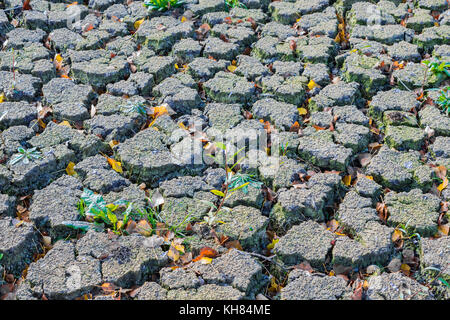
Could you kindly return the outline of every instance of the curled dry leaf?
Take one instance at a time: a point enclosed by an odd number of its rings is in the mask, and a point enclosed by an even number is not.
[[[370,153],[363,153],[358,155],[358,159],[362,167],[364,167],[368,165],[370,163],[372,156]]]
[[[140,220],[137,224],[136,228],[136,232],[143,235],[147,237],[151,235],[152,231],[152,228],[148,221],[144,220]]]
[[[150,237],[146,239],[145,238],[144,244],[146,247],[151,248],[156,248],[161,246],[164,242],[164,238],[160,236],[156,235],[154,235]]]
[[[154,192],[151,198],[150,200],[149,198],[150,206],[153,208],[159,207],[161,205],[165,202],[163,197],[159,191],[158,190]]]

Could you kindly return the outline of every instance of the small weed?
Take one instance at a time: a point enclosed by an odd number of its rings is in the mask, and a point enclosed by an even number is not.
[[[441,107],[444,112],[448,115],[450,115],[450,87],[448,86],[443,89],[430,89],[427,91],[435,91],[439,90],[440,91],[440,95],[436,101],[434,102]]]
[[[242,3],[238,0],[224,0],[224,2],[228,10],[232,9],[233,8],[240,8],[247,9],[247,7]]]
[[[229,188],[232,189],[237,190],[237,188],[242,188],[242,190],[246,195],[248,192],[248,187],[250,186],[257,189],[261,188],[262,182],[260,182],[255,179],[254,180],[254,175],[237,173],[231,177],[230,182]]]
[[[120,200],[108,205],[101,195],[97,194],[90,190],[85,188],[81,196],[81,199],[78,205],[78,210],[80,215],[86,219],[96,222],[100,221],[111,227],[115,233],[123,226],[128,222],[129,216],[132,208],[132,204],[127,202],[128,201]],[[119,220],[114,212],[121,205],[126,205],[126,210],[123,216],[123,223],[118,225]]]
[[[186,2],[182,0],[147,0],[144,2],[144,6],[148,8],[148,10],[155,11],[165,11],[170,9],[173,8],[181,7]]]
[[[11,159],[10,164],[13,165],[21,161],[24,163],[22,164],[27,164],[31,161],[42,159],[42,155],[40,151],[37,151],[35,147],[28,149],[22,148],[24,147],[20,147],[17,149],[18,153]]]
[[[450,63],[448,62],[442,62],[438,59],[434,58],[436,59],[430,60],[423,60],[422,63],[428,67],[428,72],[434,74],[439,78],[441,78],[450,77],[450,72],[449,67],[450,69]]]
[[[212,193],[222,198],[217,206],[209,201],[203,201],[209,204],[211,208],[208,216],[204,217],[204,222],[211,226],[213,226],[219,222],[224,223],[217,220],[217,216],[221,210],[226,200],[234,194],[237,190],[242,189],[244,193],[248,193],[248,187],[249,185],[255,188],[261,188],[262,183],[254,179],[253,175],[237,173],[233,173],[233,169],[246,157],[239,158],[236,162],[229,164],[229,160],[234,160],[245,148],[241,148],[230,157],[229,158],[227,147],[222,143],[218,142],[214,145],[223,152],[224,160],[212,155],[208,155],[216,162],[224,167],[226,174],[223,191],[217,190],[211,190]]]
[[[145,105],[141,102],[134,103],[130,102],[129,103],[120,107],[120,110],[126,113],[134,113],[132,112],[138,113],[142,115],[146,115],[147,113],[147,109]]]
[[[281,145],[280,150],[282,152],[280,152],[282,156],[286,156],[287,152],[288,152],[288,148],[289,142],[285,142],[287,143],[283,146],[284,145]]]

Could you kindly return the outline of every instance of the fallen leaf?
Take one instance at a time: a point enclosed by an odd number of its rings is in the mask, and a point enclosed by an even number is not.
[[[135,21],[134,26],[134,28],[136,31],[145,20],[145,18],[142,18],[142,19]]]
[[[109,163],[113,170],[119,173],[123,173],[121,162],[119,162],[111,158],[107,157],[107,162]]]
[[[61,55],[60,54],[56,54],[54,60],[55,67],[57,71],[61,69],[62,67],[63,59]]]
[[[212,258],[204,257],[202,257],[199,261],[201,262],[199,263],[206,264],[211,264],[212,260]]]
[[[25,0],[23,3],[22,10],[32,10],[32,7],[30,5],[30,0]]]
[[[316,129],[318,131],[327,129],[325,127],[321,127],[316,125],[312,125],[312,127]]]
[[[114,284],[110,283],[103,283],[101,286],[102,289],[104,293],[109,294],[113,293],[117,288]]]
[[[298,121],[297,121],[291,126],[289,131],[292,132],[298,132],[300,128],[300,123],[299,125]]]
[[[436,176],[442,180],[444,180],[446,178],[447,172],[447,168],[445,166],[441,165],[435,168],[435,170]]]
[[[169,252],[168,250],[167,255],[172,261],[177,262],[180,258],[180,254],[178,250],[172,246],[169,248]]]
[[[234,73],[237,68],[237,67],[233,65],[229,65],[227,68],[227,70],[233,73]]]
[[[150,224],[149,224],[147,220],[141,219],[137,224],[136,228],[136,232],[144,236],[148,237],[150,236],[152,232],[152,228]]]
[[[363,167],[367,166],[370,162],[372,157],[370,153],[363,153],[358,155],[358,159],[362,167]]]
[[[63,121],[57,125],[59,125],[66,126],[70,128],[71,128],[71,127],[70,123],[66,120]]]
[[[93,23],[92,25],[91,23],[87,25],[83,30],[83,32],[88,32],[94,29]]]
[[[339,227],[339,222],[337,220],[333,219],[327,223],[328,228],[326,229],[332,232],[335,232]]]
[[[272,250],[273,250],[275,246],[279,241],[281,239],[273,239],[271,243],[268,245],[267,244],[267,249]]]
[[[3,103],[5,99],[5,94],[2,92],[0,95],[0,103]]]
[[[344,185],[349,186],[350,186],[351,182],[351,177],[352,179],[351,175],[346,175],[348,176],[344,176],[344,178],[342,180],[344,184]]]
[[[295,269],[298,269],[310,272],[311,273],[315,272],[314,271],[309,262],[305,261],[299,264],[294,266]]]
[[[445,189],[447,188],[448,184],[448,179],[446,176],[445,178],[441,184],[437,187],[438,191],[441,192]]]
[[[115,140],[112,140],[108,143],[111,149],[112,149],[119,144],[119,142]]]
[[[319,88],[321,87],[317,84],[316,83],[315,81],[311,79],[307,85],[308,89],[311,90],[316,87],[320,87]]]
[[[51,241],[52,241],[51,237],[47,236],[43,236],[42,238],[43,240],[44,246],[48,247],[51,246]]]
[[[214,249],[209,247],[205,247],[201,249],[199,255],[203,257],[206,257],[213,258],[217,256],[218,256],[218,252]]]
[[[402,239],[403,234],[401,233],[403,232],[398,229],[395,229],[392,235],[391,239],[394,243],[395,242],[399,240]]]
[[[449,226],[448,224],[444,225],[440,225],[438,228],[439,232],[446,236],[448,236],[450,227]]]
[[[232,241],[228,241],[225,245],[225,247],[229,249],[234,248],[239,250],[243,250],[243,249],[239,241],[238,240],[234,240]]]
[[[372,142],[374,143],[370,143],[368,146],[368,148],[370,151],[374,151],[380,148],[381,148],[382,144],[381,144],[377,142]]]
[[[407,264],[402,264],[400,268],[403,273],[407,276],[409,276],[410,272],[410,268],[411,269],[409,265]]]
[[[307,109],[300,107],[302,108],[298,108],[298,112],[300,116],[307,115],[308,112]]]
[[[75,163],[71,162],[70,161],[66,168],[66,173],[71,176],[75,175],[77,173],[74,170]]]

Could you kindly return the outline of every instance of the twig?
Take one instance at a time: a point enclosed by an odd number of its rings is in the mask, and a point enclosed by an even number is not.
[[[277,255],[273,255],[269,257],[259,254],[251,252],[247,252],[240,250],[236,249],[239,253],[254,256],[260,258],[275,264],[281,268],[287,271],[293,269],[293,267],[286,267],[273,260],[273,258]]]

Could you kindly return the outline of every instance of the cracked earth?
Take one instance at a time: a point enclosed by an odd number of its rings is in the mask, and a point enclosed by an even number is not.
[[[450,42],[450,13],[448,0],[385,1],[331,0],[243,0],[233,9],[222,0],[186,0],[182,6],[162,12],[148,10],[142,1],[110,0],[77,1],[49,0],[0,0],[0,279],[1,299],[133,299],[144,300],[169,299],[326,299],[447,300],[450,294],[449,188],[450,152],[449,84]],[[108,216],[93,216],[91,202],[97,203]]]

